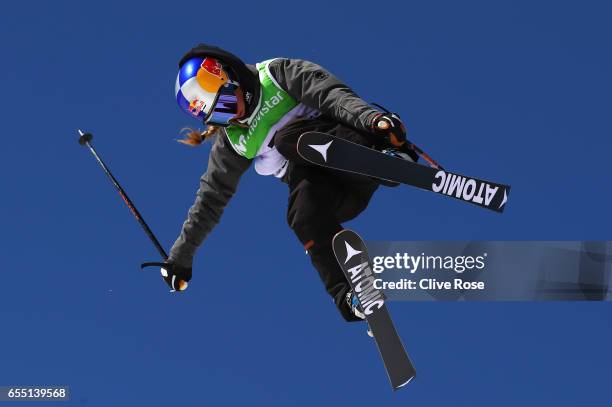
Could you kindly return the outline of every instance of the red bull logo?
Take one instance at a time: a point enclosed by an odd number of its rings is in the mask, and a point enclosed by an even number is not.
[[[201,87],[208,92],[217,93],[220,88],[227,83],[229,77],[218,60],[214,58],[205,58],[202,63],[196,75],[196,79]]]
[[[200,67],[206,70],[212,74],[217,76],[220,77],[222,76],[222,67],[220,63],[216,59],[212,58],[205,58]]]
[[[205,102],[197,99],[195,99],[190,102],[189,106],[189,110],[194,116],[198,116],[204,109],[206,106]]]

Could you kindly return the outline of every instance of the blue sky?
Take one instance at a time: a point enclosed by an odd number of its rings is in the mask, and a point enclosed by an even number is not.
[[[0,385],[67,384],[72,387],[72,405],[97,406],[119,405],[178,406],[229,405],[296,406],[325,405],[509,405],[594,405],[609,402],[611,307],[609,303],[392,303],[389,308],[419,373],[416,380],[400,392],[392,393],[377,353],[361,325],[343,325],[298,242],[285,223],[287,186],[249,171],[219,225],[199,252],[190,289],[185,295],[170,295],[157,274],[138,271],[139,262],[156,259],[156,253],[90,155],[76,144],[76,128],[95,132],[95,144],[166,248],[175,240],[206,165],[209,146],[191,149],[173,142],[182,126],[197,125],[176,107],[173,92],[177,60],[200,40],[226,47],[249,63],[278,56],[304,58],[320,63],[352,86],[366,100],[375,101],[399,112],[408,125],[410,137],[451,170],[512,185],[512,195],[503,216],[408,187],[380,190],[364,215],[349,225],[370,240],[496,239],[500,240],[609,239],[609,153],[611,146],[612,70],[610,5],[602,1],[493,1],[324,2],[316,0],[301,4],[272,1],[263,3],[47,2],[6,3],[0,13],[2,148],[0,164],[2,233],[0,287]],[[355,378],[365,372],[372,378],[366,387]]]

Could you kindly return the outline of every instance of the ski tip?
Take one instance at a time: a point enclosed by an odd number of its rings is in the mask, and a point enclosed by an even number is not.
[[[342,230],[336,233],[332,239],[332,245],[335,245],[339,238],[340,240],[342,235],[343,236],[344,236],[348,234],[355,234],[355,232],[349,229],[342,229]]]
[[[344,229],[341,230],[334,235],[334,239],[339,236],[343,234],[351,233],[354,234],[356,233],[353,230],[344,228],[346,229]]]
[[[415,373],[403,383],[399,384],[394,386],[393,389],[395,391],[405,386],[409,383],[416,377],[416,373]]]

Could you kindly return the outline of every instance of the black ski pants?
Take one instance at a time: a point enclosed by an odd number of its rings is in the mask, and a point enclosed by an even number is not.
[[[341,223],[351,220],[365,210],[379,183],[370,177],[322,168],[311,164],[299,157],[296,147],[299,136],[307,131],[316,131],[325,132],[363,145],[374,146],[375,136],[361,132],[353,128],[339,124],[325,117],[313,119],[296,119],[277,132],[274,138],[274,146],[289,162],[287,170],[282,180],[289,185],[289,198],[287,216],[288,223],[310,256],[313,265],[317,271],[327,291],[332,297],[343,318],[348,321],[360,320],[352,314],[345,299],[350,286],[336,260],[332,248],[332,240],[335,234],[342,229]]]

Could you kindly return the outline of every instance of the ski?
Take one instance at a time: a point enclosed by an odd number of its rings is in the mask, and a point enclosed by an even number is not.
[[[350,230],[345,229],[334,236],[333,243],[333,249],[337,260],[353,290],[357,295],[364,312],[379,351],[392,386],[395,390],[405,385],[416,376],[416,372],[406,352],[389,314],[382,291],[375,288],[373,284],[374,278],[372,271],[372,265],[364,242],[358,234]]]
[[[325,133],[315,132],[306,132],[300,136],[297,146],[299,155],[306,160],[314,164],[334,169],[366,175],[388,181],[397,182],[423,189],[461,200],[478,206],[498,212],[503,212],[509,195],[510,186],[470,177],[440,169],[433,168],[391,156],[373,149]]]

